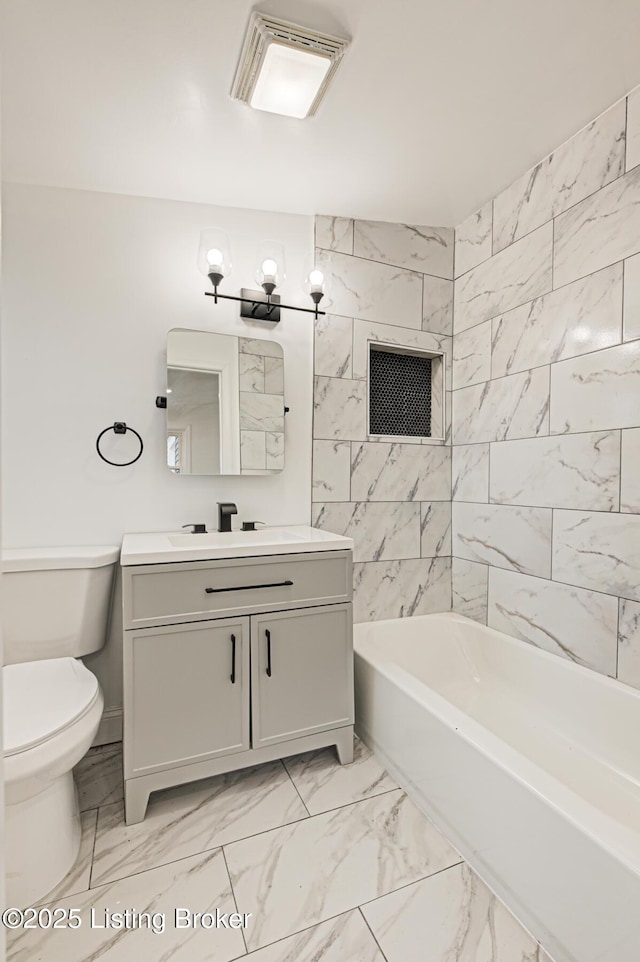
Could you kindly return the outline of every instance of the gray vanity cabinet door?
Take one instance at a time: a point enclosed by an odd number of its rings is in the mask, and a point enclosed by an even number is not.
[[[353,724],[353,682],[352,605],[345,604],[303,609],[275,614],[253,616],[251,620],[252,744],[256,748],[321,731]]]
[[[141,774],[248,750],[250,746],[249,717],[250,682],[249,673],[249,618],[243,617],[126,632],[125,641],[125,771],[129,775]]]

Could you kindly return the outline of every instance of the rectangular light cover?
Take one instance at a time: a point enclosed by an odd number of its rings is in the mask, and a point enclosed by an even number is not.
[[[271,41],[268,45],[249,103],[254,108],[300,119],[306,117],[332,64],[331,58]]]

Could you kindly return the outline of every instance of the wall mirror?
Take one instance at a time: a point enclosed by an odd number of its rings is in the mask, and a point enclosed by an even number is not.
[[[284,468],[284,353],[280,344],[267,340],[183,329],[172,329],[167,338],[167,464],[172,473],[206,475],[268,475]]]

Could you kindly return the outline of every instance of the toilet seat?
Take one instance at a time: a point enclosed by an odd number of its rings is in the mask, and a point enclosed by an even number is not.
[[[78,659],[68,657],[13,664],[3,667],[3,753],[6,758],[34,749],[73,724],[91,709],[101,696],[97,679]]]

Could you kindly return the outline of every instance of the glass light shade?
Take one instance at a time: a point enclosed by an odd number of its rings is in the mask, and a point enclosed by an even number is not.
[[[274,288],[280,285],[286,277],[284,247],[279,241],[264,241],[259,245],[257,256],[256,280],[263,288],[266,284],[272,289],[266,293],[272,293]]]
[[[201,232],[198,254],[198,268],[206,277],[216,273],[222,277],[229,277],[232,267],[229,240],[225,232],[217,228],[209,228]]]
[[[306,117],[331,66],[331,59],[313,52],[298,49],[278,43],[272,42],[268,46],[249,102],[252,107],[257,109],[302,119]]]
[[[322,294],[322,309],[326,308],[331,302],[330,296],[332,275],[331,270],[331,262],[329,254],[323,251],[316,251],[316,253],[307,259],[305,265],[304,280],[303,284],[305,292],[313,297]]]

